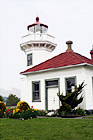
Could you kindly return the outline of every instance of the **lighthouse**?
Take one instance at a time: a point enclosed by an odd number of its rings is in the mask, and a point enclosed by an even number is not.
[[[22,37],[22,41],[20,45],[22,51],[24,51],[26,55],[26,67],[27,69],[39,64],[40,63],[41,63],[49,59],[50,57],[51,59],[51,53],[55,48],[56,47],[55,38],[54,36],[48,34],[48,26],[40,22],[39,21],[39,17],[36,17],[36,22],[32,24],[27,26],[28,34]]]
[[[26,69],[19,74],[21,74],[20,79],[21,77],[20,88],[20,93],[21,101],[25,101],[31,106],[33,106],[33,108],[44,110],[55,110],[60,108],[60,103],[59,99],[57,95],[58,92],[63,93],[64,96],[69,93],[73,92],[74,88],[75,90],[75,85],[80,85],[81,81],[85,80],[87,85],[82,94],[84,98],[83,101],[78,107],[88,110],[93,110],[93,48],[90,52],[91,56],[91,59],[88,58],[80,54],[74,52],[72,48],[73,41],[66,41],[67,47],[66,51],[51,58],[51,52],[55,49],[56,45],[54,37],[48,34],[48,26],[39,22],[39,17],[36,17],[36,22],[28,26],[27,27],[28,33],[27,35],[22,37],[22,41],[20,45],[21,48],[25,53],[27,63],[26,65]]]

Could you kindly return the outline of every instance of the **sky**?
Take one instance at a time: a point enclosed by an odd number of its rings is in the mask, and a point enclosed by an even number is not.
[[[48,25],[48,34],[55,36],[56,38],[57,47],[56,48],[52,54],[52,56],[54,56],[60,53],[65,52],[67,48],[66,41],[70,40],[74,42],[73,43],[72,47],[73,51],[81,54],[91,59],[90,54],[90,50],[92,49],[93,41],[93,0],[0,0],[0,89],[9,90],[13,88],[14,89],[15,88],[20,89],[20,75],[19,73],[23,70],[26,65],[25,54],[20,48],[21,41],[21,37],[27,34],[28,34],[27,27],[29,25],[35,22],[37,15],[39,16],[39,21],[47,25]]]

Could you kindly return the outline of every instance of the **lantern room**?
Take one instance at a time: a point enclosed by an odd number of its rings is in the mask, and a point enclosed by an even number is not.
[[[47,34],[48,26],[39,22],[39,17],[36,17],[36,22],[28,26],[27,25],[28,34],[22,37],[22,41],[20,45],[22,51],[23,50],[25,52],[26,56],[27,68],[30,68],[47,60],[51,58],[51,52],[55,49],[56,45],[57,45],[55,41],[55,37],[49,34]]]
[[[36,22],[28,26],[27,27],[28,31],[33,33],[37,33],[35,32],[40,33],[47,33],[48,27],[48,26],[39,22],[39,17],[36,17]]]

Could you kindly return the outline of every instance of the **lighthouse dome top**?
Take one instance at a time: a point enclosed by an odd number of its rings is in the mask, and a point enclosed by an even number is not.
[[[36,22],[32,24],[27,26],[28,31],[30,31],[34,33],[38,32],[42,33],[46,33],[48,29],[48,26],[44,24],[39,22],[39,17],[37,15],[36,20]]]

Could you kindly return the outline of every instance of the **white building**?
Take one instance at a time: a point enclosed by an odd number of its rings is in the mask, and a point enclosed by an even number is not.
[[[71,47],[72,41],[68,41],[66,42],[67,46],[67,50],[65,52],[58,55],[52,58],[51,57],[51,52],[55,49],[56,45],[54,37],[48,34],[47,35],[48,26],[43,24],[39,22],[39,18],[37,16],[36,21],[37,22],[33,24],[28,26],[28,35],[22,37],[22,42],[20,46],[23,51],[25,52],[26,56],[27,66],[25,71],[21,72],[21,100],[27,101],[29,105],[34,107],[34,108],[47,110],[58,109],[60,105],[59,99],[57,95],[58,91],[59,91],[65,95],[65,94],[74,90],[74,86],[77,85],[77,86],[83,82],[84,80],[86,85],[82,93],[84,98],[82,103],[79,105],[81,108],[88,109],[93,109],[93,48],[90,52],[91,56],[91,60],[86,57],[74,52]]]

